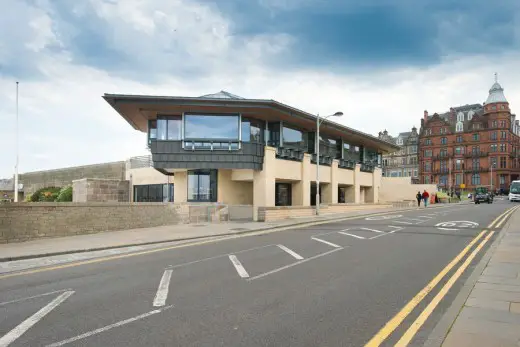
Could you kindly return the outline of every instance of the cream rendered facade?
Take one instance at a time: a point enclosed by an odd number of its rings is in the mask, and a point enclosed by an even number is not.
[[[275,207],[275,183],[290,183],[292,187],[292,206],[311,207],[311,185],[316,183],[316,176],[317,166],[311,162],[311,154],[304,154],[303,161],[293,161],[276,158],[276,149],[272,147],[265,147],[263,170],[241,169],[219,169],[217,178],[218,182],[218,203],[233,205],[253,205],[254,220],[258,220],[258,207]],[[376,168],[371,172],[363,172],[359,163],[353,169],[338,168],[338,160],[333,160],[332,165],[328,166],[320,165],[321,204],[338,204],[339,188],[345,188],[345,204],[379,203],[379,191],[381,187],[381,168]],[[125,178],[131,182],[131,192],[133,192],[133,186],[145,184],[174,184],[174,195],[173,202],[178,203],[186,203],[188,199],[188,170],[176,169],[173,176],[166,175],[151,167],[143,168],[127,169]]]

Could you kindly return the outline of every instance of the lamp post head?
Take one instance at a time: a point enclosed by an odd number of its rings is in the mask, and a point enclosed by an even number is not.
[[[334,113],[333,116],[338,117],[343,116],[343,112],[339,112],[341,111]]]

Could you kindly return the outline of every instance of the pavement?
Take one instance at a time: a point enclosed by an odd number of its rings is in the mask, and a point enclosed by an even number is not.
[[[77,253],[107,250],[114,250],[111,254],[119,254],[144,249],[142,246],[173,242],[194,240],[202,238],[228,236],[256,232],[278,228],[293,227],[353,217],[361,215],[380,213],[386,213],[399,210],[408,209],[410,207],[395,208],[382,205],[373,207],[365,206],[361,209],[339,214],[324,214],[319,216],[288,219],[264,223],[258,222],[236,222],[206,223],[164,226],[134,229],[56,238],[46,238],[20,243],[0,244],[0,262]],[[78,255],[77,260],[85,256]]]
[[[496,246],[490,250],[488,257],[482,261],[483,265],[476,274],[475,281],[468,282],[469,294],[464,295],[465,301],[462,308],[456,307],[458,314],[451,326],[448,334],[442,343],[442,347],[456,347],[477,346],[496,347],[520,346],[520,331],[518,327],[520,323],[520,207],[508,221]]]
[[[115,254],[0,273],[0,346],[307,346],[422,346],[449,309],[491,245],[501,232],[516,205],[499,201],[491,205],[455,204],[374,215],[356,216],[346,219],[238,235],[157,246],[125,254]]]

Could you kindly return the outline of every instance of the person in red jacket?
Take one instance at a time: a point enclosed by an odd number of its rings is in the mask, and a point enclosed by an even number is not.
[[[424,206],[427,207],[429,198],[429,194],[425,189],[422,194],[422,197],[424,201]]]

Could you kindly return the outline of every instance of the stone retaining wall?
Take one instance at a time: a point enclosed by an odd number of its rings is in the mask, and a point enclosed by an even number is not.
[[[0,205],[0,243],[20,242],[39,238],[69,236],[127,229],[139,228],[188,223],[190,214],[188,205],[161,203],[20,203],[18,204],[6,204]]]
[[[266,222],[284,219],[303,217],[310,217],[315,215],[315,206],[279,206],[275,207],[258,207],[258,217],[259,221]],[[320,209],[320,214],[324,214],[345,213],[355,211],[370,209],[375,209],[392,208],[391,204],[383,205],[385,204],[332,204],[330,205],[322,205]]]

